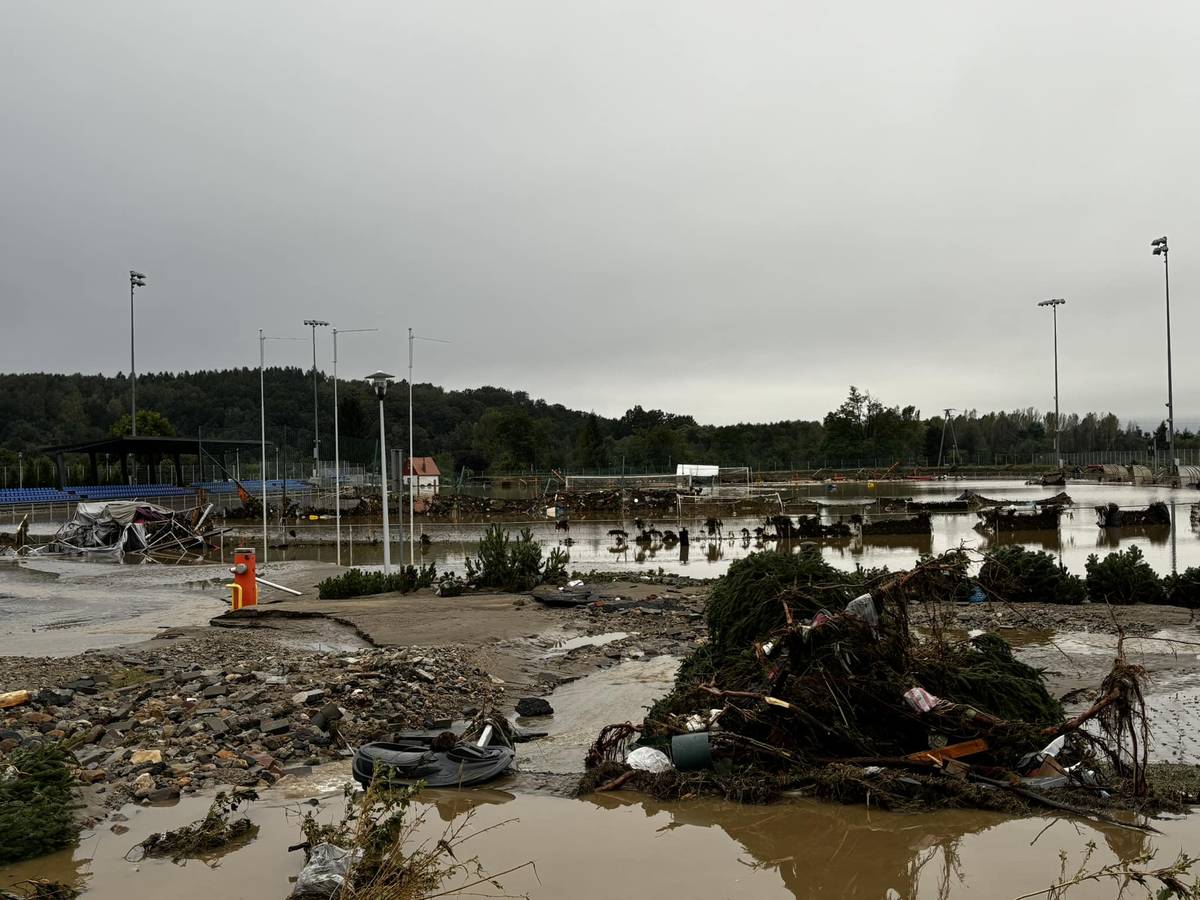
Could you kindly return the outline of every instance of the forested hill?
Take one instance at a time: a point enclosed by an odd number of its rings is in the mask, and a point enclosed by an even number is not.
[[[820,422],[802,420],[723,426],[700,425],[691,417],[634,406],[619,418],[608,418],[531,398],[528,393],[487,386],[457,392],[421,383],[414,386],[415,453],[436,456],[445,471],[512,472],[558,468],[579,472],[625,466],[628,471],[663,470],[681,461],[767,469],[826,465],[887,464],[896,461],[936,463],[944,426],[941,417],[924,419],[914,407],[890,407],[856,388]],[[18,450],[30,458],[40,446],[104,437],[129,413],[129,382],[124,376],[24,374],[0,376],[0,461],[11,466]],[[255,439],[259,434],[259,372],[247,369],[140,375],[137,390],[139,410],[156,410],[178,434]],[[954,429],[963,462],[1028,461],[1030,454],[1052,450],[1052,420],[1032,409],[994,413],[967,412],[954,418]],[[311,371],[275,367],[266,372],[267,437],[299,460],[311,455],[313,420]],[[347,460],[367,463],[375,457],[378,423],[375,395],[363,382],[338,382],[342,455]],[[1133,425],[1123,427],[1114,415],[1064,416],[1062,451],[1108,449],[1145,450],[1150,437]],[[397,381],[387,394],[386,413],[389,445],[407,444],[407,385]],[[333,381],[324,375],[317,384],[323,457],[332,457]],[[951,439],[947,433],[945,455],[949,458]]]

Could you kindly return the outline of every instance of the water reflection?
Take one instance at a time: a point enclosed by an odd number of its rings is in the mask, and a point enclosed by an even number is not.
[[[808,801],[767,807],[749,807],[706,801],[664,803],[635,795],[624,793],[589,796],[586,801],[606,810],[638,809],[650,820],[665,820],[655,828],[659,834],[690,828],[719,828],[753,858],[746,863],[759,872],[774,872],[794,897],[883,898],[950,897],[958,890],[981,884],[978,871],[963,857],[983,846],[991,860],[1011,861],[1032,856],[1028,834],[1049,829],[1045,819],[1011,820],[999,814],[964,809],[917,814],[882,813],[857,806],[852,807]],[[1054,875],[1060,846],[1081,848],[1088,839],[1107,847],[1116,861],[1132,862],[1150,849],[1149,835],[1077,819],[1067,821],[1035,854],[1047,867],[1046,885]],[[992,885],[1000,896],[1013,896],[1021,885],[1020,874],[1008,867]]]
[[[1064,511],[1058,529],[995,534],[980,534],[976,512],[932,512],[930,535],[869,535],[820,540],[823,555],[835,566],[907,568],[922,554],[936,554],[961,546],[980,551],[1015,544],[1054,553],[1070,571],[1082,575],[1088,554],[1140,546],[1149,564],[1161,573],[1200,563],[1200,516],[1187,515],[1200,494],[1193,490],[1074,482],[1065,488],[1076,505]],[[560,546],[570,552],[571,568],[581,571],[650,568],[709,577],[720,575],[732,561],[773,545],[776,526],[764,516],[726,516],[723,521],[697,517],[658,521],[661,534],[641,541],[641,531],[632,515],[626,518],[572,520],[570,543],[555,532],[553,520],[514,524],[513,528],[530,527],[546,547]],[[824,500],[830,487],[835,498],[876,497],[900,510],[908,496],[921,501],[951,500],[969,489],[993,498],[1025,503],[1046,497],[1046,489],[1013,481],[881,483],[872,491],[863,484],[802,486],[796,490]],[[466,557],[475,554],[484,525],[425,521],[416,524],[431,539],[420,557],[444,570],[461,571]],[[1159,499],[1172,507],[1174,525],[1102,530],[1096,523],[1095,506],[1116,502],[1122,508],[1144,508]],[[295,528],[300,539],[310,538],[311,544],[273,551],[272,558],[334,560],[332,525],[324,522]],[[383,559],[377,528],[355,524],[355,545],[347,548],[348,534],[343,530],[343,557],[359,565],[379,565]],[[807,500],[803,508],[791,502],[787,508],[797,526],[799,510],[821,511],[819,520],[825,527],[847,521],[853,506],[819,508]],[[689,529],[697,551],[694,555],[687,543],[665,541],[669,529],[679,531]],[[358,543],[365,536],[374,543]]]

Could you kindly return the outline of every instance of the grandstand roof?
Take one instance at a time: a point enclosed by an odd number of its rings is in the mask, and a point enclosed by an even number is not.
[[[201,446],[210,451],[232,451],[240,448],[261,447],[259,439],[248,440],[204,439],[196,437],[183,437],[137,436],[126,435],[82,443],[57,445],[42,448],[41,452],[49,454],[70,453],[107,453],[118,455],[127,453],[148,454],[159,453],[164,454],[191,453]]]

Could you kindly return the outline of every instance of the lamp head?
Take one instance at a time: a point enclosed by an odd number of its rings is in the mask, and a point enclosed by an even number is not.
[[[395,376],[379,371],[378,371],[367,376],[365,380],[374,388],[378,398],[382,400],[386,393],[388,385]]]
[[[321,320],[311,319],[307,319],[303,320],[303,324],[314,327],[324,327],[329,325],[329,322]]]

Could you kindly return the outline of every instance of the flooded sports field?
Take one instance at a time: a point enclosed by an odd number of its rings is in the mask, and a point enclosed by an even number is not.
[[[936,554],[961,546],[983,551],[998,545],[1015,543],[1055,554],[1072,573],[1083,574],[1088,556],[1137,545],[1160,575],[1200,564],[1200,533],[1192,526],[1191,507],[1200,501],[1200,490],[1073,481],[1063,488],[1034,486],[1015,481],[944,481],[928,482],[833,483],[807,485],[792,489],[775,512],[794,515],[812,511],[811,500],[822,501],[821,518],[827,524],[847,520],[860,509],[852,504],[858,499],[909,498],[915,501],[948,501],[969,490],[1016,504],[1028,504],[1064,489],[1072,498],[1056,530],[1016,532],[997,536],[979,532],[977,512],[931,513],[931,534],[858,536],[822,540],[824,558],[838,567],[909,567],[923,554]],[[721,516],[720,533],[708,534],[704,521],[715,512],[697,516],[645,517],[646,529],[689,529],[688,546],[656,540],[643,544],[634,543],[636,511],[623,518],[571,520],[569,532],[558,530],[550,519],[504,524],[514,533],[527,526],[544,546],[563,546],[569,553],[572,570],[624,571],[637,568],[703,577],[722,575],[731,562],[774,543],[756,536],[765,516]],[[446,523],[416,517],[416,540],[400,543],[393,522],[393,560],[415,558],[444,570],[462,571],[466,557],[473,556],[486,522]],[[279,532],[278,547],[267,552],[278,559],[335,561],[336,552],[332,519],[288,526]],[[343,522],[342,564],[369,566],[382,564],[382,528],[378,523]],[[1114,504],[1123,509],[1142,509],[1160,500],[1172,508],[1172,525],[1102,529],[1097,523],[1096,506]],[[245,543],[255,543],[254,528],[242,526]],[[622,541],[609,532],[624,530],[630,536]]]

